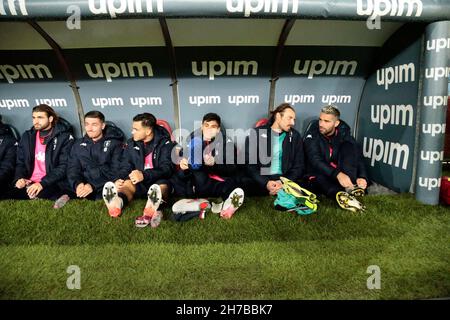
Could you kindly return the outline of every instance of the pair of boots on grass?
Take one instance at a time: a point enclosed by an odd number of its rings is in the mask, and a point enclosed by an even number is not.
[[[139,216],[135,219],[135,223],[136,227],[145,227],[149,225],[154,228],[159,226],[163,217],[163,214],[160,208],[161,203],[163,202],[161,189],[158,184],[154,184],[149,187],[147,194],[147,201],[143,211],[143,215]],[[124,201],[119,195],[117,188],[113,182],[107,182],[103,188],[102,197],[108,209],[108,212],[111,217],[118,217],[121,215],[124,205]],[[244,191],[240,188],[235,188],[230,194],[223,204],[220,213],[220,217],[224,219],[230,219],[243,203],[244,199]],[[204,209],[203,212],[199,212],[200,218],[202,214],[204,218]]]

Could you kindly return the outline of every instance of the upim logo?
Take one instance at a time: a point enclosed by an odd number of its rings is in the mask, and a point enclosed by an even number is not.
[[[116,18],[116,14],[131,13],[142,13],[142,0],[89,0],[89,10],[95,15],[105,14],[109,14],[112,18]],[[153,13],[154,6],[156,1],[156,9],[159,14],[164,12],[163,6],[164,0],[145,0],[146,7],[145,9],[147,13]],[[96,3],[100,4],[96,7]],[[115,6],[116,3],[119,6]]]
[[[345,95],[339,95],[341,96],[335,95],[322,95],[322,99],[321,99],[323,104],[332,104],[339,103],[337,104],[350,103],[351,101],[351,96]]]
[[[429,107],[433,107],[431,108],[435,109],[438,107],[443,107],[447,106],[448,100],[448,96],[424,96],[424,106]]]
[[[444,123],[442,124],[422,124],[422,132],[425,133],[431,133],[432,138],[433,137],[438,134],[445,134],[446,128],[446,124]]]
[[[96,69],[94,73],[90,64],[85,64],[85,68],[88,75],[92,78],[106,78],[107,82],[111,82],[113,78],[122,77],[136,77],[135,71],[137,71],[137,77],[153,77],[153,72],[152,65],[148,62],[129,62],[127,63],[120,63],[118,65],[114,63],[94,63],[95,69]]]
[[[214,80],[215,76],[219,76],[225,74],[229,76],[248,75],[250,71],[252,75],[257,75],[258,65],[257,61],[225,61],[227,62],[219,61],[201,61],[201,69],[199,70],[197,61],[192,61],[192,71],[193,75],[198,76],[203,76],[208,75],[210,80]]]
[[[66,99],[62,98],[58,99],[59,98],[42,98],[40,99],[35,99],[35,101],[36,105],[45,104],[49,105],[53,107],[67,107],[68,105]]]
[[[399,167],[403,155],[402,169],[406,170],[407,168],[409,156],[409,146],[405,144],[403,145],[394,142],[384,141],[380,139],[376,139],[364,137],[363,146],[363,153],[364,157],[371,159],[371,166],[373,167],[376,162],[381,161],[386,164],[393,165],[394,156],[395,154],[395,162],[394,166]]]
[[[289,103],[293,106],[294,105],[298,103],[314,103],[315,101],[315,96],[313,95],[285,95],[284,100],[284,102]]]
[[[419,186],[422,187],[426,188],[430,191],[431,189],[438,188],[441,186],[441,178],[427,178],[419,177]]]
[[[123,99],[120,97],[114,97],[106,98],[102,97],[100,98],[91,98],[92,104],[94,106],[100,106],[102,109],[108,106],[123,106],[124,104]]]
[[[439,162],[443,161],[444,157],[444,151],[438,152],[440,151],[427,151],[421,150],[421,160],[428,161],[432,164],[435,162]]]
[[[437,52],[437,54],[440,50],[445,49],[449,49],[450,47],[450,38],[438,38],[440,39],[436,39],[428,40],[426,46],[428,51],[432,51],[433,50]]]
[[[46,78],[50,79],[53,78],[52,74],[47,66],[43,64],[34,65],[30,64],[31,65],[0,65],[0,79],[6,79],[8,83],[12,84],[16,80],[21,78],[24,79],[33,79],[37,78],[42,79]]]
[[[450,76],[450,67],[438,67],[434,68],[426,68],[425,70],[425,74],[426,78],[430,79],[430,78],[436,81],[442,78],[449,78]]]
[[[386,124],[396,125],[411,126],[413,125],[413,118],[414,114],[412,105],[376,105],[371,105],[371,121],[374,123],[379,123],[380,130],[383,130],[383,126]]]
[[[422,13],[423,7],[422,1],[418,0],[366,0],[366,5],[364,9],[364,0],[357,0],[357,15],[364,16],[370,16],[369,19],[373,20],[375,18],[388,15],[393,16],[402,16],[404,15],[408,17],[413,16],[414,9],[416,9],[415,16],[420,17]]]
[[[189,103],[192,105],[200,106],[206,104],[220,104],[221,102],[221,97],[219,96],[189,96]]]
[[[410,81],[413,82],[415,81],[415,66],[413,62],[408,64],[404,64],[377,70],[377,85],[384,85],[386,90],[388,90],[390,84],[408,82]]]
[[[244,13],[244,17],[248,17],[252,14],[261,12],[268,13],[278,13],[278,8],[281,1],[281,13],[289,13],[289,6],[292,2],[290,13],[295,14],[298,12],[299,0],[227,0],[226,5],[227,11],[231,13]]]
[[[348,61],[338,61],[330,60],[332,61],[316,60],[305,60],[302,68],[300,70],[301,60],[296,60],[294,64],[293,73],[299,75],[308,75],[308,79],[312,79],[314,76],[323,74],[328,75],[338,75],[338,74],[343,76],[348,75],[354,75],[358,64],[356,60]]]
[[[236,95],[230,96],[232,95],[228,96],[228,103],[231,104],[238,106],[241,104],[258,104],[260,100],[258,95],[248,95],[242,96],[244,95],[240,95],[234,96]]]
[[[13,108],[26,108],[30,107],[29,101],[26,99],[1,99],[0,102],[0,108],[6,108],[9,110],[11,110]]]
[[[10,12],[10,15],[14,16],[18,15],[17,11],[16,10],[16,2],[17,2],[19,6],[20,14],[25,16],[28,15],[26,8],[26,5],[25,0],[9,0],[7,1],[8,5],[8,8]],[[5,1],[1,0],[3,1],[0,1],[0,15],[7,15],[4,4]]]
[[[162,105],[162,98],[160,97],[131,97],[130,100],[131,105],[135,106],[139,106],[139,108],[142,108],[143,106],[147,106]]]

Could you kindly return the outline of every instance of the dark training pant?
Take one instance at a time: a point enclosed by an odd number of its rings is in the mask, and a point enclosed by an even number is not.
[[[246,196],[266,196],[270,194],[266,188],[262,188],[257,182],[249,177],[245,176],[244,176],[240,178],[240,184],[242,189],[243,189]]]
[[[193,171],[193,176],[195,191],[196,196],[208,198],[209,197],[221,197],[224,201],[234,189],[238,187],[236,181],[232,178],[222,178],[226,181],[220,181],[213,179],[209,177],[208,173],[201,170]]]
[[[60,188],[52,186],[48,186],[43,189],[37,196],[37,198],[41,199],[54,200],[58,199],[61,195],[65,194],[64,193]],[[11,199],[22,200],[28,200],[30,199],[27,193],[27,187],[20,189],[14,187],[11,191],[9,196]]]
[[[12,188],[9,182],[5,181],[0,181],[0,199],[6,199],[10,198],[11,190]]]
[[[338,152],[338,158],[337,169],[342,172],[349,176],[354,185],[356,184],[358,164],[359,159],[357,146],[349,142],[345,142],[339,147]],[[323,175],[318,175],[311,177],[307,180],[309,190],[315,193],[319,194],[323,194],[330,198],[334,198],[337,192],[345,190],[340,184],[336,178]]]

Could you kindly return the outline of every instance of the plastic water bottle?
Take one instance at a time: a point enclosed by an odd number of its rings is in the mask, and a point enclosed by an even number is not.
[[[194,137],[190,142],[188,146],[189,148],[189,156],[188,160],[189,168],[193,170],[198,170],[202,167],[203,159],[203,142],[202,138],[198,137]]]

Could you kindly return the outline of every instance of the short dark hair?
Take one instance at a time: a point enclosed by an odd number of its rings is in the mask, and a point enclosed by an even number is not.
[[[286,103],[282,103],[274,110],[270,112],[271,114],[271,119],[275,119],[277,113],[280,113],[282,116],[286,110],[286,109],[290,109],[295,112],[295,110],[290,104]]]
[[[32,109],[32,113],[37,112],[42,112],[46,113],[48,118],[51,116],[53,119],[52,126],[57,123],[57,122],[59,119],[58,115],[56,113],[53,108],[46,104],[41,104],[36,106]]]
[[[105,117],[103,113],[99,111],[93,110],[95,111],[91,111],[85,114],[84,119],[89,118],[95,118],[100,119],[100,121],[104,123],[105,121]]]
[[[156,124],[157,121],[155,116],[153,114],[149,113],[141,113],[143,114],[139,114],[133,117],[133,121],[136,122],[140,121],[142,124],[142,126],[147,127],[151,129],[153,129]]]
[[[216,121],[219,127],[221,126],[221,119],[219,115],[215,113],[208,113],[203,116],[202,123],[205,122]]]

